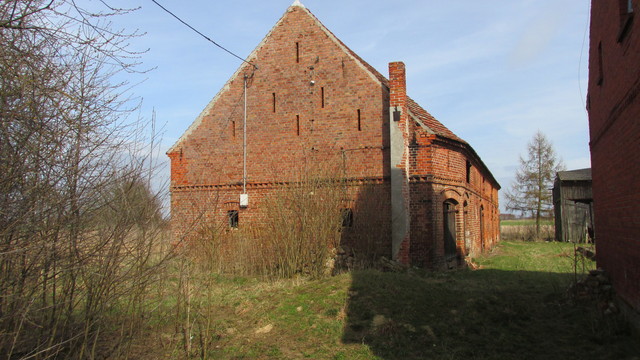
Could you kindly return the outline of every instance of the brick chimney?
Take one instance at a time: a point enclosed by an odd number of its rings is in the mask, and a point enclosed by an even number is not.
[[[406,105],[406,79],[405,64],[402,62],[391,62],[389,65],[389,78],[390,100],[390,106],[401,113],[405,113],[404,108]],[[393,121],[398,121],[401,119],[395,117],[400,115],[395,115]]]

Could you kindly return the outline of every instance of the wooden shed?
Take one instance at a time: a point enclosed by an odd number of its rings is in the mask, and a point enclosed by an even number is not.
[[[556,241],[573,242],[588,242],[592,241],[593,229],[592,200],[592,185],[591,168],[582,169],[567,171],[561,171],[557,173],[554,183],[553,192],[553,198],[555,218],[555,235]]]

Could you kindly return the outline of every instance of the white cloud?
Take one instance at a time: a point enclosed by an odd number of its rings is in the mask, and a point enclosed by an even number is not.
[[[541,5],[533,19],[529,20],[520,36],[519,40],[515,47],[510,54],[509,61],[510,66],[517,68],[529,64],[544,53],[549,47],[554,38],[560,35],[560,31],[565,24],[571,7],[576,5],[574,0],[554,0]]]

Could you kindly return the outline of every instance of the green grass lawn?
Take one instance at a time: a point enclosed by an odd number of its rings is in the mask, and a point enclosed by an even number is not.
[[[620,319],[601,317],[589,302],[575,303],[566,298],[566,289],[574,278],[571,256],[574,248],[569,244],[504,242],[490,254],[476,260],[481,269],[437,272],[386,273],[374,270],[357,271],[319,280],[294,280],[266,282],[253,279],[216,277],[210,291],[197,294],[193,301],[201,305],[192,314],[191,322],[209,325],[194,327],[194,358],[225,359],[563,359],[632,359],[640,353],[637,339]],[[157,340],[167,357],[184,358],[179,339],[172,342],[161,339],[175,338],[169,325],[165,334],[155,334],[149,338]]]

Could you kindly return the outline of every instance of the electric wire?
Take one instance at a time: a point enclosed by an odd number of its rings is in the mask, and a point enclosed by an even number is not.
[[[587,39],[587,35],[589,28],[590,22],[590,18],[588,14],[585,26],[580,54],[578,66],[578,85],[580,98],[583,106],[582,107],[586,114],[588,119],[589,114],[588,113],[587,106],[585,103],[585,99],[587,95],[583,95],[581,79],[582,73],[581,75],[582,62],[585,49],[585,44]],[[589,12],[586,13],[589,14]],[[588,88],[588,83],[587,86]]]
[[[248,64],[253,65],[254,69],[258,69],[257,65],[254,64],[244,59],[217,43],[213,40],[199,31],[189,24],[180,18],[172,12],[163,6],[155,0],[150,0],[155,4],[163,10],[172,16],[190,29],[198,34],[205,39],[226,52],[235,57]]]

